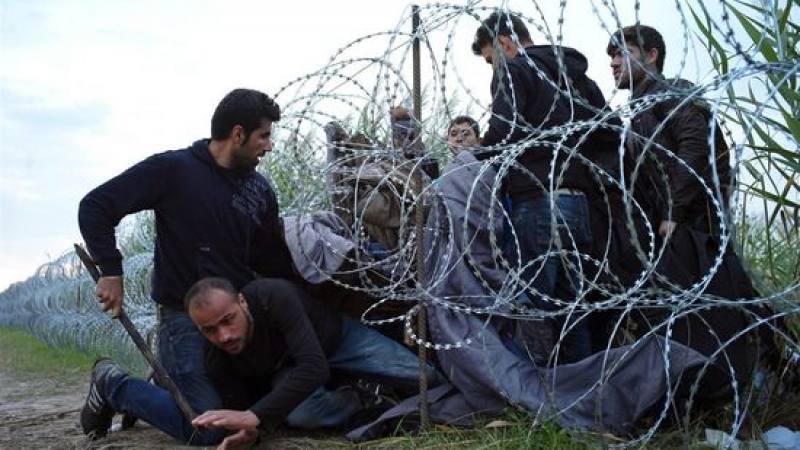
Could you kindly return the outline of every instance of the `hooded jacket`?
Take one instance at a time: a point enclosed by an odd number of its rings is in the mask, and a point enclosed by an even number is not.
[[[521,144],[523,149],[514,156],[519,166],[510,170],[508,186],[512,199],[540,194],[544,190],[567,188],[586,190],[591,189],[588,167],[572,154],[581,132],[568,133],[562,126],[574,120],[586,120],[595,114],[588,109],[582,112],[571,99],[577,93],[571,92],[567,82],[559,74],[565,73],[570,81],[581,81],[585,87],[583,95],[592,108],[602,108],[605,104],[605,99],[596,84],[586,76],[587,60],[580,52],[571,48],[545,45],[527,47],[524,52],[507,61],[495,70],[491,84],[492,96],[492,116],[482,142],[483,147],[501,146],[477,156],[482,159],[498,154],[508,144]],[[555,51],[560,51],[563,68],[559,69],[559,58]]]
[[[159,304],[170,309],[183,310],[183,297],[193,283],[204,277],[213,276],[226,278],[238,289],[253,279],[257,273],[264,276],[291,277],[290,255],[282,238],[276,196],[267,179],[253,169],[231,170],[218,166],[209,151],[209,140],[199,140],[189,148],[156,154],[140,162],[88,193],[80,202],[78,219],[82,235],[93,258],[98,262],[103,276],[123,275],[122,256],[117,247],[115,228],[124,216],[144,210],[154,210],[156,231],[151,296]]]

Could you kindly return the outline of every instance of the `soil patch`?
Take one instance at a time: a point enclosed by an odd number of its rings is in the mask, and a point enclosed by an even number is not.
[[[111,433],[105,438],[93,441],[84,436],[79,426],[79,415],[88,387],[88,374],[82,379],[72,376],[70,380],[37,379],[19,380],[0,369],[0,450],[84,449],[109,450],[131,450],[162,449],[166,450],[211,449],[215,447],[197,447],[180,445],[173,439],[147,424],[140,421],[131,429]],[[283,449],[303,449],[352,448],[353,446],[339,436],[304,437],[288,436],[272,438],[258,448]],[[121,416],[116,416],[115,423],[121,421]]]
[[[190,447],[176,445],[173,440],[144,423],[138,423],[133,429],[111,434],[107,438],[94,441],[89,440],[83,435],[78,422],[79,412],[84,400],[89,380],[72,379],[66,382],[57,380],[18,380],[8,374],[0,372],[0,449],[182,449]]]

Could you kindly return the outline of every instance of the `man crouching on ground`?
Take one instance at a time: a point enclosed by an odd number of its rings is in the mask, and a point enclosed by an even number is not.
[[[204,278],[193,285],[186,294],[185,305],[187,313],[210,344],[206,349],[205,362],[207,373],[219,394],[225,409],[206,411],[191,422],[194,427],[226,430],[231,433],[220,443],[219,450],[255,443],[263,433],[272,431],[279,423],[306,429],[347,425],[355,413],[378,406],[383,399],[354,383],[332,390],[325,388],[332,370],[350,380],[370,380],[398,387],[417,386],[419,373],[417,356],[409,349],[355,320],[335,312],[322,302],[310,296],[300,287],[287,280],[266,278],[253,281],[238,293],[228,280],[220,278]],[[111,362],[96,367],[92,382],[102,394],[130,378],[114,366],[114,370],[106,370]],[[432,385],[442,380],[440,373],[429,367],[428,378]],[[174,413],[180,415],[180,411],[174,407]]]

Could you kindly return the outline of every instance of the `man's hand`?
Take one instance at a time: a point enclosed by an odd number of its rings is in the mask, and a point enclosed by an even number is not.
[[[662,220],[659,227],[659,235],[663,238],[668,238],[674,231],[677,225],[677,223],[673,221],[666,220]]]
[[[192,421],[192,425],[196,427],[217,428],[222,428],[233,431],[250,430],[255,430],[260,421],[256,415],[250,411],[218,410],[209,410],[198,416]]]
[[[251,411],[218,410],[208,410],[191,421],[194,427],[217,428],[221,428],[236,432],[225,438],[216,450],[229,450],[254,443],[260,434],[257,428],[261,420]]]
[[[239,448],[247,448],[258,440],[259,432],[258,430],[248,429],[244,429],[226,437],[217,448],[217,450],[233,450]]]
[[[97,284],[96,293],[98,300],[102,305],[102,310],[110,314],[112,318],[117,318],[121,313],[123,304],[124,282],[122,276],[107,276],[99,279]]]

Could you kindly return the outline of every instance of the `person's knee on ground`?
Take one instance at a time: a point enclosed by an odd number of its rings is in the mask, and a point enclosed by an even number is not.
[[[167,391],[142,379],[131,376],[108,358],[101,358],[94,364],[90,386],[90,391],[80,417],[81,424],[85,434],[90,435],[95,439],[105,436],[110,428],[114,415],[118,413],[144,421],[183,443],[194,445],[213,445],[219,443],[228,433],[223,430],[194,429]]]
[[[343,387],[333,390],[329,390],[322,387],[315,391],[293,410],[286,418],[286,424],[292,427],[306,429],[314,429],[328,427],[335,427],[344,425],[349,418],[365,406],[357,392],[347,387]]]

